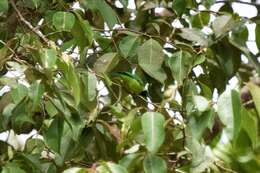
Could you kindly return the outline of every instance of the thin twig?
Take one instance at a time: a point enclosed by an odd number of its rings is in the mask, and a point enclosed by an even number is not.
[[[30,29],[37,35],[46,43],[49,45],[50,42],[41,31],[34,27],[33,26],[30,22],[26,20],[16,6],[15,2],[12,0],[10,0],[10,3],[12,7],[13,7],[17,14],[20,20]]]

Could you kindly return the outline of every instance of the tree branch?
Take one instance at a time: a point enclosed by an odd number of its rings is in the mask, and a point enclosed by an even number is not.
[[[33,26],[30,22],[25,19],[19,10],[16,6],[15,2],[13,1],[15,0],[10,0],[10,3],[14,10],[16,11],[17,15],[22,22],[37,35],[46,43],[49,45],[50,42],[45,36],[42,32],[34,27]]]

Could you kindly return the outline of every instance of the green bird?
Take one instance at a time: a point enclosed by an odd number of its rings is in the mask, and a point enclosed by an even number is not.
[[[129,72],[116,72],[111,75],[112,77],[112,79],[119,80],[123,87],[129,92],[133,94],[139,94],[143,92],[144,92],[144,84],[140,77],[136,75]]]

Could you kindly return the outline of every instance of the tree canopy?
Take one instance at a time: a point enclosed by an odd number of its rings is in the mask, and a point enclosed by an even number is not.
[[[260,51],[254,52],[248,46],[251,42],[260,50],[260,19],[258,15],[250,18],[238,14],[233,11],[233,4],[251,5],[260,13],[260,5],[255,1],[226,0],[224,1],[206,0],[86,0],[0,0],[0,85],[1,89],[0,108],[0,132],[9,132],[6,140],[0,140],[0,169],[1,173],[143,173],[204,173],[208,172],[221,173],[260,173],[260,138],[259,134],[260,116]],[[21,146],[13,145],[14,135],[27,134],[33,130],[37,131],[37,135],[32,136]],[[230,87],[230,81],[235,81],[236,87]],[[249,38],[249,31],[254,33],[254,39]],[[254,31],[247,28],[254,25]]]

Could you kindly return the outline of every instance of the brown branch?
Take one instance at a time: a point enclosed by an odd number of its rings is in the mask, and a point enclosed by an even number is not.
[[[15,2],[13,1],[15,0],[10,0],[10,3],[13,8],[16,12],[18,17],[19,17],[20,21],[21,21],[31,30],[37,35],[46,43],[49,45],[50,42],[45,36],[42,32],[34,27],[33,26],[30,22],[25,19],[19,10],[16,6]]]

